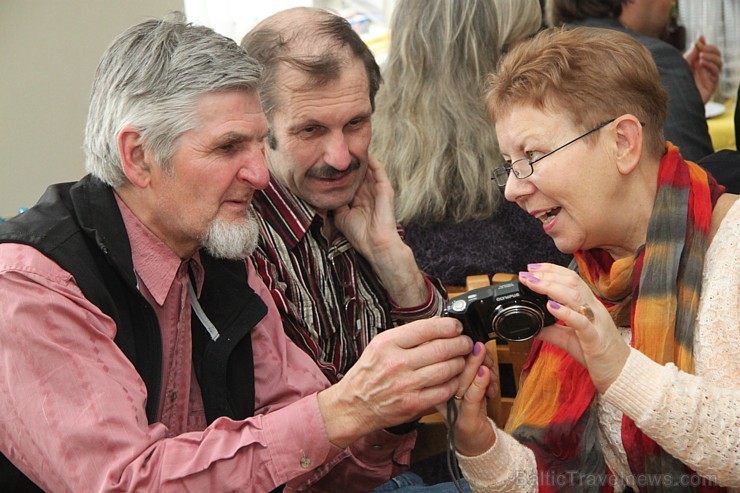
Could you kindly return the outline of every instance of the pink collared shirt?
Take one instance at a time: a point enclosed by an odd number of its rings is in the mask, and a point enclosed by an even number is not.
[[[139,290],[151,304],[160,323],[163,343],[162,389],[157,422],[149,426],[145,412],[146,388],[137,371],[113,341],[116,331],[115,323],[84,297],[70,274],[29,246],[0,243],[0,451],[45,490],[57,492],[110,491],[270,491],[280,484],[321,478],[312,491],[344,491],[349,477],[354,488],[369,489],[399,472],[398,464],[407,464],[414,435],[397,437],[382,431],[371,434],[341,452],[328,441],[315,394],[329,385],[313,361],[284,335],[277,309],[251,263],[247,261],[249,284],[268,306],[268,314],[253,330],[252,341],[255,364],[255,417],[241,421],[219,418],[207,428],[199,388],[191,370],[190,309],[187,287],[187,263],[180,260],[119,201],[131,244]],[[203,273],[198,256],[192,259],[198,287],[202,285]]]

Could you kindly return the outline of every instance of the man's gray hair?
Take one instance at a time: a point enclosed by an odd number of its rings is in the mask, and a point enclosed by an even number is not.
[[[141,133],[143,146],[166,171],[170,171],[169,162],[175,151],[178,137],[198,125],[195,109],[200,96],[218,91],[241,90],[258,92],[261,75],[261,66],[232,40],[216,33],[209,28],[186,23],[181,13],[172,13],[165,19],[144,21],[130,28],[116,38],[106,51],[98,67],[93,84],[84,141],[87,171],[113,187],[118,187],[125,181],[117,144],[118,135],[124,126],[131,125]]]

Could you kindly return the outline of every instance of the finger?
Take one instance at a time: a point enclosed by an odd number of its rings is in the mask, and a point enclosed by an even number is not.
[[[472,340],[467,336],[458,336],[453,338],[437,339],[413,348],[409,348],[404,356],[404,363],[410,369],[415,370],[457,358],[465,358],[471,353],[473,346]]]
[[[384,165],[373,157],[369,155],[368,161],[369,170],[372,174],[375,185],[380,187],[384,194],[387,194],[390,200],[391,200],[395,197],[394,190],[386,171]]]
[[[486,391],[491,378],[491,374],[488,368],[480,366],[472,385],[468,389],[465,395],[461,401],[455,401],[458,405],[458,418],[455,425],[456,433],[456,446],[461,445],[466,448],[478,441],[482,438],[480,431],[488,427],[488,419],[486,411]]]
[[[487,366],[489,368],[493,368],[494,366],[494,360],[490,350],[488,348],[484,343],[483,345],[485,350],[485,356],[483,361],[483,365]]]
[[[368,156],[368,166],[373,172],[380,171],[384,172],[384,167],[382,163],[378,160],[376,159],[374,155],[370,154]]]
[[[462,324],[456,319],[449,317],[433,317],[433,318],[411,322],[402,326],[382,332],[376,338],[381,336],[392,339],[393,343],[402,348],[406,349],[416,347],[428,342],[438,339],[447,339],[459,336],[462,332]],[[472,347],[472,342],[468,346],[468,352]]]
[[[500,379],[498,366],[495,367],[488,367],[491,373],[489,382],[486,391],[486,396],[490,399],[496,398],[499,393],[499,385]]]
[[[373,178],[373,183],[381,181],[385,178],[385,172],[384,168],[380,162],[371,155],[368,155],[368,175]]]
[[[459,382],[458,389],[455,395],[456,398],[463,396],[467,389],[472,383],[479,368],[483,363],[488,352],[482,342],[476,342],[473,347],[471,354],[467,357],[465,366],[459,377]]]
[[[527,272],[531,274],[551,277],[555,279],[573,279],[578,278],[578,274],[574,271],[566,267],[554,264],[546,263],[537,264],[528,264],[526,273]]]
[[[574,271],[558,266],[548,266],[544,266],[519,273],[519,281],[534,291],[568,306],[578,306],[592,303],[594,299],[593,293],[581,278]]]
[[[464,394],[459,407],[462,413],[468,414],[473,412],[478,413],[480,409],[480,405],[484,402],[488,385],[491,379],[491,370],[484,366],[479,366],[476,371],[472,382]]]
[[[721,52],[719,48],[715,45],[707,44],[702,47],[702,54],[706,55],[710,55],[719,58],[721,58]]]
[[[716,66],[722,66],[722,58],[720,53],[711,51],[706,51],[701,53],[700,60],[705,63],[712,64]]]
[[[491,375],[488,369],[482,366],[473,383],[466,394],[465,399],[460,403],[458,419],[455,424],[455,448],[464,455],[471,456],[479,455],[490,448],[495,441],[495,431],[491,425],[485,411],[485,395],[484,390],[487,386]]]
[[[576,309],[561,304],[553,300],[549,300],[547,306],[549,311],[554,315],[557,313],[557,318],[566,323],[568,327],[576,330],[583,329],[593,324],[595,320],[595,315],[591,306],[592,305],[583,305]]]
[[[687,62],[692,68],[699,55],[699,49],[696,45],[692,45],[692,46],[683,56]]]
[[[593,318],[588,314],[584,314],[582,309],[575,309],[565,305],[562,305],[552,300],[548,301],[548,308],[554,316],[565,323],[573,332],[577,339],[580,346],[585,349],[587,347],[593,348],[599,345],[599,333],[595,325],[595,313]],[[565,338],[563,339],[557,339],[552,343],[565,344],[563,349],[572,354],[573,348],[568,347],[568,344],[573,344],[575,340]],[[597,312],[601,310],[607,311],[599,302],[597,305],[592,304],[587,306],[589,310]],[[567,334],[567,331],[562,331],[560,337]]]
[[[555,324],[544,328],[539,333],[537,337],[540,339],[566,351],[568,350],[568,346],[572,339],[573,333],[573,329],[565,325]],[[554,309],[550,309],[551,313],[555,314],[559,317],[559,312]]]
[[[701,67],[709,72],[714,76],[718,75],[721,71],[722,65],[720,60],[710,58],[703,55],[701,56],[699,61]]]
[[[437,409],[442,416],[446,416],[446,403],[454,394],[457,384],[457,380],[451,380],[440,384],[428,386],[422,389],[418,392],[414,394],[415,403],[419,410],[433,408]]]
[[[455,395],[460,385],[460,376],[465,366],[465,359],[461,357],[460,357],[420,368],[397,378],[404,382],[399,386],[406,389],[405,393],[413,393],[427,388],[450,384],[453,391],[445,397],[444,401]]]

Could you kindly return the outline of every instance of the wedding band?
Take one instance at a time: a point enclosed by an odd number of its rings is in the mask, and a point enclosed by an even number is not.
[[[454,398],[457,400],[462,400],[463,398],[462,396],[454,395]]]
[[[582,315],[586,317],[591,323],[593,323],[595,318],[593,310],[587,305],[584,304],[579,307],[577,311]]]

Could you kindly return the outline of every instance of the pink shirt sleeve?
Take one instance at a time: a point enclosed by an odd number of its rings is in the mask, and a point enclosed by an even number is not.
[[[288,340],[281,329],[278,314],[261,283],[253,285],[269,306],[268,316],[254,329],[256,416],[240,422],[220,417],[204,430],[172,436],[161,422],[149,425],[145,414],[146,389],[136,370],[114,343],[115,327],[113,321],[82,296],[71,275],[30,247],[3,243],[0,250],[0,450],[43,489],[57,492],[112,491],[268,491],[302,475],[324,476],[319,466],[325,462],[338,463],[324,481],[359,468],[364,475],[377,476],[392,460],[387,453],[369,463],[341,459],[366,445],[361,443],[344,452],[334,448],[327,439],[315,394],[328,385],[312,360]],[[255,277],[250,264],[250,280]]]

